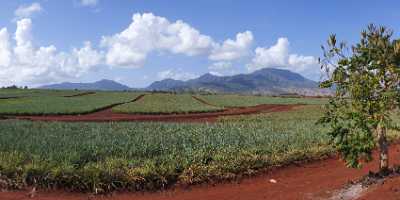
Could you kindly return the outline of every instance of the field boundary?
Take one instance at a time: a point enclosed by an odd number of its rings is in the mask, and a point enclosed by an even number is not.
[[[96,92],[82,92],[84,93],[80,93],[71,95],[62,96],[68,98],[77,97],[89,95],[94,94],[96,94]]]
[[[194,95],[192,95],[192,98],[206,105],[216,107],[225,109],[224,108],[223,106],[219,106],[212,104],[205,100],[201,98]]]
[[[87,114],[77,115],[55,115],[35,116],[29,115],[19,116],[15,116],[14,119],[37,121],[53,121],[76,122],[97,122],[120,121],[142,121],[165,122],[216,122],[218,118],[222,117],[231,116],[235,116],[256,114],[263,113],[282,112],[289,111],[295,108],[304,105],[290,105],[270,104],[265,105],[261,105],[243,108],[236,108],[226,109],[222,111],[215,112],[199,113],[177,114],[136,114],[116,113],[112,111],[112,107],[117,105],[108,106],[107,108],[103,108],[98,111]],[[133,100],[134,101],[140,100],[145,95],[142,95]],[[124,103],[120,103],[120,105]]]
[[[85,112],[76,113],[58,114],[40,114],[36,115],[18,114],[4,114],[0,115],[1,116],[4,118],[9,119],[17,119],[26,117],[30,118],[37,117],[47,117],[66,116],[83,116],[99,112],[110,109],[116,106],[128,103],[137,101],[141,99],[146,94],[142,94],[131,100],[112,104],[102,107]]]
[[[15,99],[27,98],[25,97],[27,96],[11,96],[9,97],[0,97],[0,100]]]

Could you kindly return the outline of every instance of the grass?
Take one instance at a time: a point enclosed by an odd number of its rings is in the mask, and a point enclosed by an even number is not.
[[[198,95],[196,96],[204,100],[213,105],[224,107],[239,107],[254,106],[262,104],[310,104],[319,105],[326,104],[329,100],[322,98],[295,98],[281,97],[259,96],[255,96],[233,95]]]
[[[128,113],[147,114],[167,114],[190,113],[195,113],[208,112],[219,111],[223,109],[216,107],[207,105],[200,102],[192,98],[192,96],[187,94],[147,94],[141,99],[137,101],[115,107],[113,109],[114,112]]]
[[[64,188],[80,191],[91,191],[106,192],[114,190],[151,190],[164,188],[177,183],[182,184],[195,184],[203,182],[231,179],[244,174],[251,174],[268,167],[287,164],[299,160],[316,159],[331,153],[332,149],[328,142],[328,137],[324,133],[324,128],[314,124],[321,114],[320,106],[305,106],[304,108],[282,113],[261,114],[253,116],[233,117],[227,117],[214,124],[133,123],[124,122],[116,123],[83,123],[37,122],[5,120],[0,122],[0,181],[6,186],[12,188],[19,188],[29,185],[35,185],[46,188]]]
[[[24,98],[12,99],[0,99],[0,114],[7,115],[29,115],[72,114],[81,114],[93,112],[103,108],[111,105],[130,101],[139,96],[139,93],[121,92],[96,92],[98,93],[81,96],[73,97],[47,96],[29,97]]]
[[[84,91],[64,90],[54,90],[34,89],[0,89],[0,98],[10,98],[29,97],[35,97],[54,96],[62,97],[65,96],[70,96],[86,92]]]

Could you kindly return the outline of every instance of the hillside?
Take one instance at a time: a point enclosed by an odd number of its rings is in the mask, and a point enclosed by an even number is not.
[[[265,68],[249,74],[240,74],[232,76],[216,76],[208,73],[203,75],[198,78],[186,81],[182,81],[170,79],[166,79],[161,81],[156,81],[146,88],[147,90],[168,91],[206,91],[213,92],[236,93],[267,94],[296,93],[306,95],[323,95],[329,93],[329,91],[318,88],[318,83],[308,79],[296,73],[286,70],[271,68]]]

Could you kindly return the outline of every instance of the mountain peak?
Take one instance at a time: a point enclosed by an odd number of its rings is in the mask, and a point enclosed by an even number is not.
[[[98,81],[95,82],[116,82],[116,81],[108,79],[102,79]]]
[[[264,68],[248,74],[240,74],[232,76],[217,76],[207,73],[197,78],[186,81],[172,81],[168,79],[155,82],[146,89],[151,90],[178,91],[205,91],[223,92],[234,93],[254,93],[269,94],[292,93],[298,93],[310,95],[316,94],[321,95],[317,82],[307,79],[299,74],[285,69],[269,68]]]
[[[207,73],[201,76],[196,79],[192,79],[192,80],[203,81],[216,81],[214,80],[221,78],[218,76],[216,76],[210,73]]]

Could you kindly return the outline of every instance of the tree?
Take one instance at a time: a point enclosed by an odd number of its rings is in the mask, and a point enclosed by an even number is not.
[[[321,87],[326,88],[332,88],[335,92],[328,105],[324,117],[319,121],[330,126],[329,134],[335,147],[344,159],[349,167],[361,167],[361,161],[372,161],[372,151],[377,145],[380,153],[380,158],[379,167],[380,171],[387,171],[389,166],[388,144],[386,136],[387,129],[391,127],[392,123],[391,117],[395,109],[399,107],[400,44],[400,41],[393,39],[393,31],[381,26],[379,27],[371,24],[367,29],[361,32],[361,38],[359,42],[349,48],[344,42],[338,43],[335,35],[331,35],[328,41],[327,46],[323,46],[324,56],[320,59],[321,67],[326,71],[326,79],[321,83]]]

